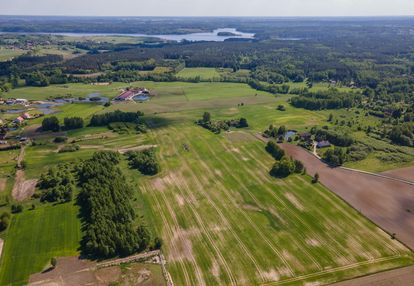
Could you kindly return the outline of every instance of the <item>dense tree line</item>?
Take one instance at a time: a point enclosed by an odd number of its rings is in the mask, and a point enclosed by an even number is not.
[[[93,115],[90,122],[90,126],[105,126],[113,122],[134,122],[138,123],[140,118],[144,115],[141,111],[135,112],[125,112],[118,110],[115,111],[102,114],[97,114]]]
[[[361,95],[356,93],[348,93],[340,92],[336,89],[331,89],[327,91],[309,92],[305,92],[299,96],[291,98],[291,104],[298,108],[302,108],[311,110],[332,109],[348,108],[353,107],[360,104],[362,100]]]
[[[67,117],[69,118],[64,118],[64,129],[66,130],[79,129],[84,127],[84,122],[82,118],[80,117]]]
[[[84,237],[82,241],[82,250],[84,254],[91,257],[106,258],[117,256],[126,256],[147,249],[152,243],[150,233],[142,221],[137,228],[135,224],[136,215],[131,205],[133,191],[122,172],[117,165],[119,163],[120,157],[118,153],[106,151],[95,153],[91,159],[84,162],[79,170],[79,182],[81,190],[78,201],[82,209],[82,214],[85,224]]]
[[[139,170],[142,174],[147,175],[155,175],[159,172],[160,168],[158,161],[156,157],[155,150],[154,148],[153,148],[141,151],[131,151],[127,153],[126,154],[129,164],[131,168]]]

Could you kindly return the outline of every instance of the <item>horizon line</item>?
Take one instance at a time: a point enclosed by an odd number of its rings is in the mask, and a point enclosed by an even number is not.
[[[96,18],[100,17],[109,18],[121,17],[136,18],[409,18],[414,17],[414,14],[406,15],[386,15],[388,14],[380,15],[299,15],[279,16],[257,15],[239,15],[235,16],[213,15],[181,15],[183,16],[175,15],[170,15],[166,16],[160,15],[71,15],[49,14],[0,14],[0,17],[73,17]]]

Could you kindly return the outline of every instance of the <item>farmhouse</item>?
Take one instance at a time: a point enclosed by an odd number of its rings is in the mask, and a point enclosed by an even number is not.
[[[20,116],[18,117],[14,120],[14,123],[21,124],[23,121],[24,123],[24,118]]]
[[[124,91],[114,99],[117,101],[129,101],[134,99],[134,97],[141,95],[146,95],[150,92],[145,88],[139,88],[135,89],[129,89]]]
[[[317,144],[317,148],[323,148],[330,147],[331,145],[329,141],[319,141]]]
[[[300,133],[299,135],[302,140],[307,141],[311,140],[312,135],[310,134],[312,133],[306,132],[302,132],[304,133]]]
[[[14,104],[28,105],[28,100],[26,99],[16,99],[14,102]]]
[[[26,113],[22,114],[24,115],[21,115],[22,118],[28,120],[26,119],[31,119],[32,118],[30,114]]]

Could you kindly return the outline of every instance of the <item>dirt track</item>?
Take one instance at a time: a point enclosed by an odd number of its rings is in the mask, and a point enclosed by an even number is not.
[[[409,180],[414,182],[414,167],[408,167],[406,168],[397,169],[389,171],[387,171],[380,174],[382,174],[393,177],[401,179]]]
[[[331,168],[302,148],[291,144],[281,144],[281,147],[291,156],[303,162],[309,174],[319,173],[321,182],[332,191],[338,195],[367,217],[389,233],[395,233],[398,239],[412,249],[414,249],[414,187],[410,185],[388,179],[355,172],[337,168]]]
[[[333,284],[330,286],[378,286],[376,285],[385,286],[401,286],[412,285],[414,278],[414,266],[407,267],[379,273],[367,276]]]

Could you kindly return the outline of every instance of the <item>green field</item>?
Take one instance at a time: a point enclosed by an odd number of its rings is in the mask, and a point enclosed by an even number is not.
[[[276,285],[301,285],[305,282],[320,282],[321,284],[402,265],[413,260],[408,251],[320,185],[311,185],[309,176],[296,176],[283,180],[272,179],[267,173],[272,164],[272,159],[264,150],[264,144],[248,132],[235,132],[219,135],[215,135],[188,122],[159,129],[152,134],[154,143],[159,144],[163,173],[140,183],[142,191],[152,207],[154,222],[166,243],[165,250],[171,273],[175,282],[180,285]],[[189,147],[189,152],[183,148],[184,144]]]
[[[182,78],[186,79],[191,78],[200,77],[201,80],[211,80],[220,78],[220,75],[215,68],[185,68],[176,75],[180,78]]]
[[[325,124],[329,111],[317,112],[294,108],[287,103],[291,95],[277,96],[251,89],[248,85],[231,83],[135,82],[130,85],[148,87],[156,95],[147,102],[114,104],[107,108],[93,104],[68,104],[58,108],[60,112],[56,114],[60,120],[67,116],[79,116],[88,121],[92,114],[120,109],[126,111],[144,111],[146,121],[151,128],[147,134],[119,134],[102,127],[89,127],[64,133],[82,148],[74,153],[58,153],[59,144],[51,143],[55,135],[47,135],[39,140],[39,145],[26,147],[26,178],[36,178],[49,167],[60,162],[67,162],[89,158],[96,150],[116,150],[144,145],[156,145],[162,172],[155,177],[146,177],[133,170],[129,170],[125,161],[121,163],[129,181],[137,190],[133,204],[139,214],[143,214],[153,233],[162,236],[169,270],[176,285],[303,285],[308,282],[324,284],[414,263],[413,254],[396,240],[391,240],[389,236],[321,185],[310,184],[311,178],[306,175],[294,175],[286,179],[274,179],[268,173],[274,161],[264,150],[264,144],[254,136],[265,129],[271,124],[301,131],[309,130],[312,126]],[[19,285],[26,281],[30,273],[41,271],[51,256],[76,255],[80,236],[80,223],[77,217],[78,208],[70,204],[58,205],[39,205],[35,211],[26,210],[32,202],[28,201],[24,213],[13,216],[12,223],[5,237],[6,243],[2,259],[0,285]],[[19,88],[11,92],[25,91],[26,98],[44,98],[66,92],[81,95],[98,92],[109,97],[114,97],[125,84],[116,83],[109,86],[95,86],[79,84],[41,88]],[[249,128],[215,135],[193,123],[206,111],[210,111],[213,119],[248,118]],[[5,174],[13,170],[14,150],[3,159]],[[335,118],[351,118],[351,111],[335,111]],[[352,130],[359,140],[371,140],[361,132]],[[360,116],[359,120],[374,125],[375,119]],[[278,104],[284,104],[286,111],[276,111]],[[30,121],[31,125],[39,124],[41,119]]]
[[[79,244],[81,238],[80,227],[80,223],[78,217],[78,207],[70,203],[59,205],[41,207],[31,211],[25,211],[21,214],[13,216],[10,228],[7,234],[0,266],[0,285],[22,285],[26,284],[28,277],[31,273],[42,271],[48,264],[52,257],[77,255]]]
[[[7,61],[13,58],[23,54],[25,51],[18,49],[12,49],[4,48],[0,48],[0,61]]]

